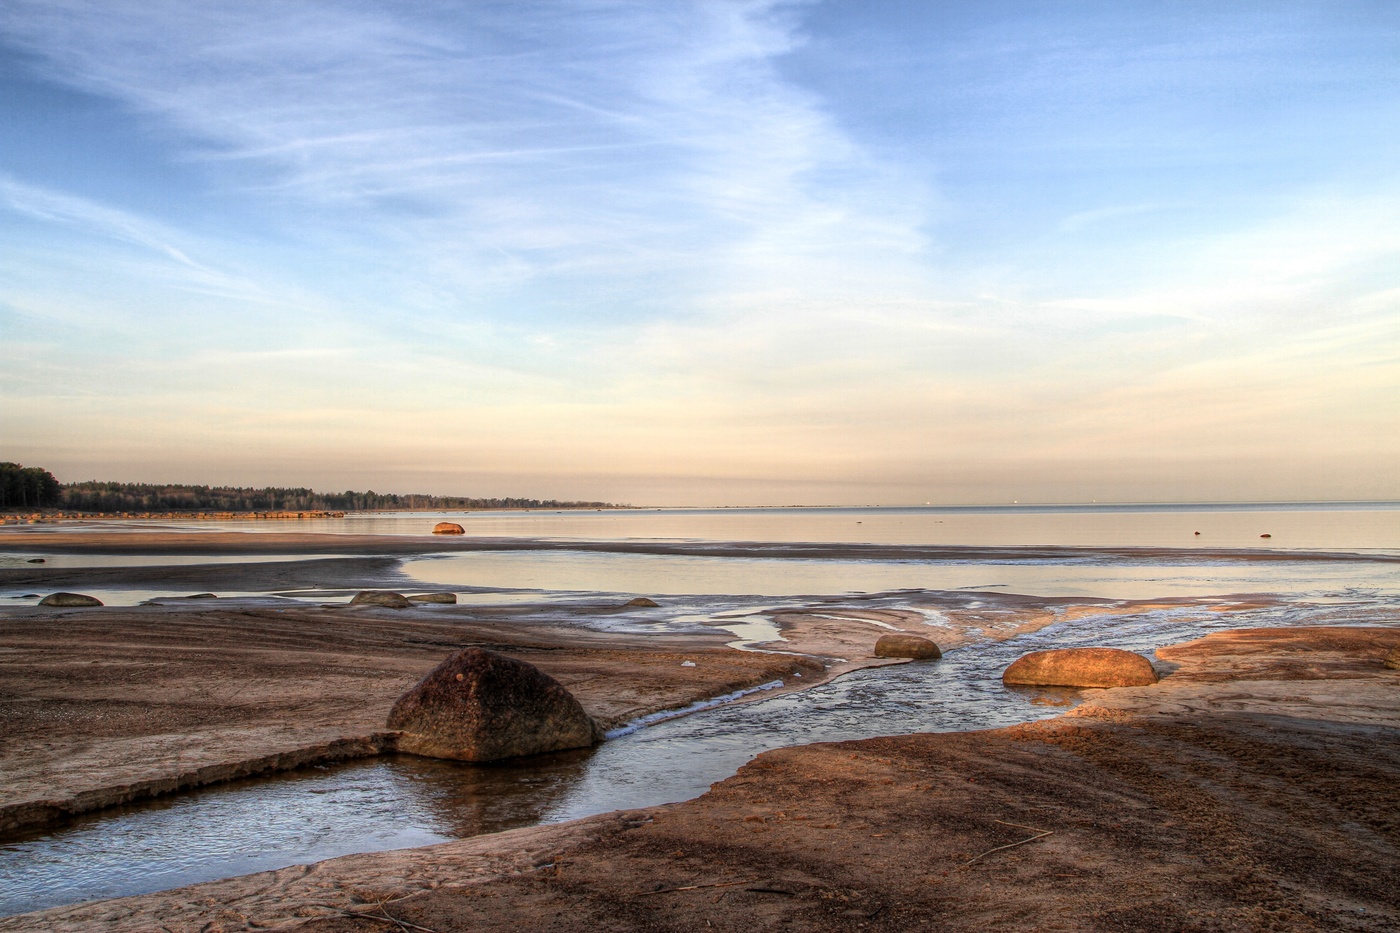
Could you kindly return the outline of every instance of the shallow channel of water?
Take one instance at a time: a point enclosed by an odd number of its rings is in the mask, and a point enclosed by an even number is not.
[[[909,733],[994,728],[1058,714],[1075,701],[1076,691],[1008,690],[999,681],[1005,665],[1027,651],[1049,646],[1108,645],[1144,652],[1220,629],[1265,625],[1362,623],[1395,617],[1395,599],[1339,592],[1320,602],[1304,601],[1215,617],[1190,606],[1071,621],[1001,643],[976,644],[949,653],[942,661],[864,670],[809,690],[709,710],[643,728],[594,748],[486,767],[395,756],[241,781],[90,815],[54,830],[0,845],[0,916],[91,899],[129,895],[347,854],[408,846],[692,798],[764,750],[791,745]]]

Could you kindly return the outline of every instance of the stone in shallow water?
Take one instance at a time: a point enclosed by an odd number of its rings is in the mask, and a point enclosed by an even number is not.
[[[351,605],[368,605],[392,608],[408,608],[413,604],[402,594],[386,591],[360,591],[351,601]]]
[[[57,592],[44,597],[38,604],[42,606],[55,607],[87,607],[104,606],[102,602],[94,597],[82,594],[63,592]]]
[[[413,595],[406,597],[411,602],[445,604],[456,604],[458,601],[456,593],[440,592],[438,593],[433,593]]]
[[[642,608],[659,607],[659,603],[647,597],[636,597],[624,604],[624,608]]]
[[[1007,668],[1002,677],[1005,684],[1077,687],[1116,687],[1149,685],[1158,682],[1158,675],[1146,658],[1132,652],[1111,648],[1076,648],[1033,652],[1022,657]]]
[[[434,526],[432,534],[445,534],[456,535],[465,533],[463,526],[457,523],[447,522],[439,522]]]
[[[1391,649],[1384,660],[1384,666],[1391,669],[1400,669],[1400,644]]]
[[[388,716],[388,728],[402,733],[397,740],[397,750],[429,757],[481,762],[588,746],[602,739],[602,731],[564,686],[528,663],[479,648],[468,648],[448,658],[396,701]]]
[[[876,642],[874,651],[875,657],[925,659],[940,659],[942,655],[940,648],[935,642],[922,636],[903,634],[882,635]]]

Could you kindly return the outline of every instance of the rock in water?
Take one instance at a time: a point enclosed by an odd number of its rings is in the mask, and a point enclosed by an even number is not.
[[[459,524],[450,522],[440,522],[435,525],[432,532],[434,534],[447,534],[456,535],[465,533],[463,526]]]
[[[601,731],[565,687],[528,663],[479,648],[468,648],[447,659],[396,701],[388,717],[387,728],[401,732],[397,746],[399,751],[430,757],[479,762],[589,746],[602,739]]]
[[[456,604],[458,600],[455,593],[440,592],[408,596],[407,599],[411,602],[427,603],[450,604]]]
[[[1110,648],[1078,648],[1041,651],[1027,654],[1008,667],[1002,676],[1005,684],[1077,687],[1115,687],[1148,685],[1158,682],[1158,675],[1145,657],[1128,651]]]
[[[1391,649],[1384,660],[1384,667],[1391,669],[1400,669],[1400,644]]]
[[[104,605],[100,600],[88,595],[63,592],[56,592],[44,597],[38,604],[42,606],[57,607],[99,607]]]
[[[624,608],[660,607],[658,602],[646,597],[636,597],[624,604]]]
[[[351,601],[350,605],[368,605],[392,608],[408,608],[413,605],[403,594],[385,591],[360,591]]]
[[[874,651],[875,657],[925,659],[938,659],[942,657],[941,650],[935,642],[922,636],[903,634],[882,635],[876,642]]]

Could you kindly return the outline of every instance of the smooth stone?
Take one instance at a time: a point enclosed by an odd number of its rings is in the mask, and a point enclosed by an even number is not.
[[[1002,679],[1005,684],[1074,687],[1117,687],[1150,685],[1158,682],[1158,675],[1146,658],[1133,652],[1112,648],[1075,648],[1034,652],[1021,657],[1006,669]]]
[[[1400,669],[1400,644],[1390,650],[1383,662],[1385,667],[1391,669]]]
[[[647,597],[636,597],[624,604],[624,607],[648,608],[659,607],[659,603]]]
[[[201,593],[189,595],[184,598],[188,599],[213,599],[217,598],[215,593]]]
[[[46,563],[46,559],[42,558],[33,558],[28,560],[25,562],[32,564],[41,564]]]
[[[468,648],[448,658],[396,701],[388,716],[387,728],[401,732],[396,750],[428,757],[480,762],[590,746],[602,739],[602,731],[569,691],[548,675],[528,663],[479,648]]]
[[[464,534],[465,530],[462,525],[450,522],[440,522],[435,525],[432,532],[434,534],[449,534],[451,535]]]
[[[408,608],[412,605],[408,599],[401,594],[387,591],[361,591],[351,601],[350,605],[367,605],[391,608]]]
[[[935,642],[922,636],[903,634],[882,635],[875,644],[874,653],[876,657],[893,658],[907,658],[923,660],[930,659],[940,659],[942,655],[940,648]]]
[[[407,599],[411,602],[445,604],[456,604],[458,601],[456,593],[429,593],[408,596]]]
[[[49,595],[40,600],[39,605],[51,607],[99,607],[104,605],[100,600],[88,595],[63,592],[57,592]]]

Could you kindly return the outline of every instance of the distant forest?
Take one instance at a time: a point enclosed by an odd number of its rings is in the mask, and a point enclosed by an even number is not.
[[[614,504],[518,498],[478,498],[348,491],[341,493],[323,493],[306,488],[254,487],[219,487],[172,484],[143,484],[93,481],[61,484],[47,470],[0,462],[0,511],[30,508],[53,508],[89,512],[227,511],[232,512],[398,510],[474,510],[520,508],[615,508]]]

